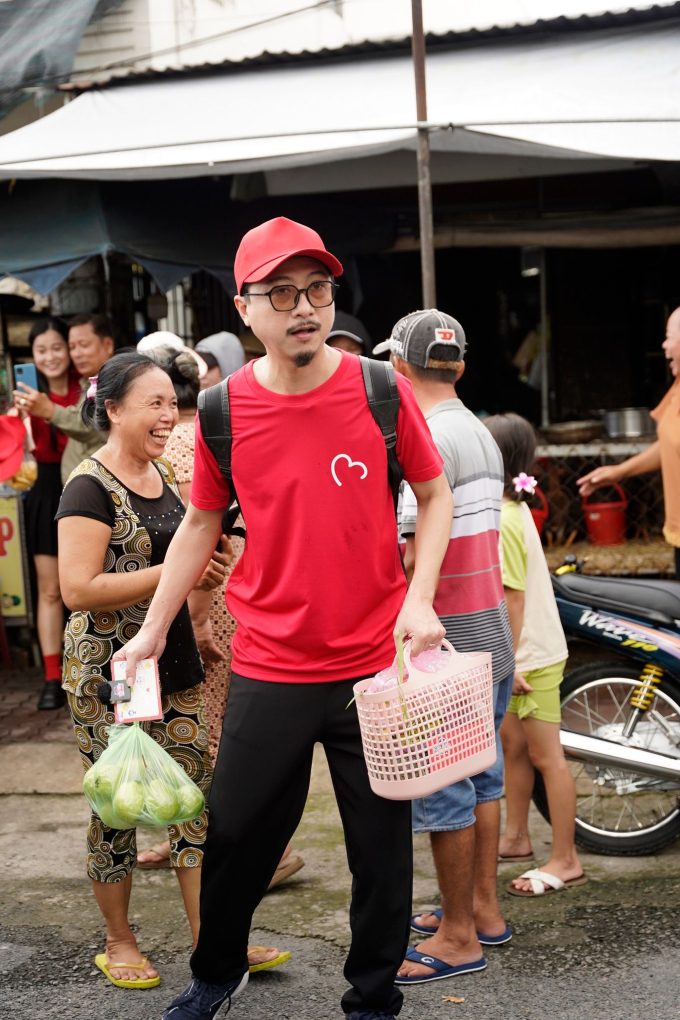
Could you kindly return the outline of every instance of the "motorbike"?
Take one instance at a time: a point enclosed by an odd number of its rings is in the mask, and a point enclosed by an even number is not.
[[[616,658],[595,660],[565,673],[561,689],[562,711],[561,741],[575,778],[577,794],[576,841],[595,854],[636,855],[653,853],[680,838],[680,582],[588,576],[581,574],[580,565],[572,555],[551,579],[566,639],[577,639],[610,651]],[[533,801],[545,818],[549,820],[547,797],[538,772]]]

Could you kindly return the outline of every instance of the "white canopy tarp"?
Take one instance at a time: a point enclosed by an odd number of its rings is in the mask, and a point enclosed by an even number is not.
[[[273,175],[294,169],[336,163],[335,188],[343,189],[341,166],[349,161],[415,149],[416,123],[413,71],[410,58],[385,56],[337,63],[243,70],[208,77],[174,78],[87,92],[43,119],[0,138],[0,177],[71,177],[120,180],[263,172]],[[432,53],[427,60],[428,110],[435,156],[469,154],[469,177],[489,176],[489,157],[503,177],[503,162],[510,160],[514,174],[551,172],[551,165],[569,164],[580,171],[652,160],[680,160],[680,24],[664,23],[615,31],[556,34],[546,40],[530,39]]]

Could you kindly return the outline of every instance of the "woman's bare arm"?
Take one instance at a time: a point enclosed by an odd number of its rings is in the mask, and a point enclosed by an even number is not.
[[[103,567],[111,536],[111,528],[103,522],[80,516],[71,516],[58,520],[59,562],[59,574],[62,597],[70,611],[95,611],[124,609],[152,597],[159,585],[163,564],[128,572],[104,572]],[[215,552],[194,585],[197,591],[210,593],[223,582],[229,554]]]
[[[507,610],[513,641],[514,649],[516,653],[518,647],[524,619],[525,601],[525,592],[505,586],[504,591]]]
[[[587,497],[599,487],[618,482],[626,478],[655,471],[661,469],[661,457],[660,444],[658,439],[646,449],[630,458],[618,464],[604,465],[591,471],[577,480],[581,496]]]
[[[70,516],[58,520],[58,553],[60,588],[65,603],[71,611],[97,611],[123,609],[149,598],[155,593],[163,568],[159,565],[125,573],[104,572],[103,567],[111,536],[111,528],[103,522],[80,516]]]

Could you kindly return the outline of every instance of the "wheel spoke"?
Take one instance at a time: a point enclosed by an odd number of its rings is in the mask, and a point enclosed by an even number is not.
[[[576,711],[572,706],[569,706],[569,712],[578,718],[584,719],[588,724],[590,728],[586,731],[593,735],[592,718],[593,713],[587,714]],[[606,725],[608,721],[598,713],[594,713],[600,720],[601,724]]]
[[[661,820],[667,813],[665,809],[664,801],[661,795],[657,795],[657,800],[659,807],[657,815],[658,820]],[[666,794],[666,799],[668,799],[668,794]]]
[[[630,803],[630,798],[625,796],[624,800],[627,808],[639,829],[643,829],[644,827],[638,818]]]
[[[569,712],[577,716],[586,720],[590,726],[590,733],[593,734],[592,719],[593,714],[604,725],[608,724],[608,720],[602,715],[594,709],[589,709],[587,705],[584,705],[585,713],[576,711],[572,703],[568,703],[568,706],[563,706],[563,710],[568,707]]]
[[[615,723],[618,716],[621,714],[623,719],[623,709],[626,703],[625,698],[621,706],[618,702],[613,692],[610,684],[607,684],[607,689],[609,692],[612,700],[616,706],[617,710],[612,722]]]
[[[593,728],[588,695],[586,694],[584,698],[584,707],[587,715],[587,719],[589,727],[589,731],[592,735],[593,731]]]

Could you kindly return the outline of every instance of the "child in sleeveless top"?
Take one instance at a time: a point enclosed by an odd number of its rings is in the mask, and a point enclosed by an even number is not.
[[[516,414],[497,415],[485,420],[503,455],[505,472],[504,493],[501,512],[501,559],[504,588],[516,656],[516,671],[512,699],[500,731],[505,759],[506,828],[500,844],[500,858],[520,861],[533,859],[527,821],[534,783],[534,768],[543,774],[553,830],[553,845],[550,858],[543,868],[530,870],[510,883],[507,890],[514,895],[532,897],[587,883],[574,843],[576,800],[575,784],[560,743],[560,687],[568,652],[538,531],[522,495],[534,491],[535,481],[529,474],[535,458],[535,432],[530,423]]]

